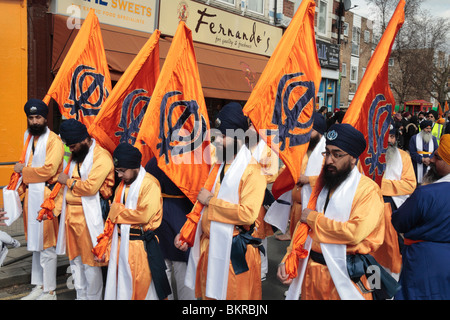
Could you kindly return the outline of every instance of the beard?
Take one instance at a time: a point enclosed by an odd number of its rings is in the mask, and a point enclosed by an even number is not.
[[[421,131],[421,136],[423,140],[424,143],[428,144],[430,141],[432,136],[431,132],[429,132]]]
[[[41,125],[37,124],[32,125],[28,124],[28,128],[27,128],[30,135],[35,136],[39,136],[43,134],[46,130],[47,124],[45,121],[45,123]]]
[[[429,169],[423,177],[422,184],[423,185],[429,184],[434,182],[438,180],[442,177],[437,173],[436,168],[434,163],[431,163],[429,167]]]
[[[89,145],[85,143],[81,143],[79,151],[75,152],[72,152],[72,160],[76,162],[77,163],[82,163],[84,160],[89,151]]]
[[[386,156],[386,163],[390,163],[396,159],[398,155],[397,150],[397,143],[391,144],[389,142],[388,149],[387,147],[385,158]]]
[[[324,176],[325,186],[329,188],[329,190],[333,189],[340,185],[342,182],[346,180],[352,170],[351,164],[349,161],[341,170],[337,170],[337,168],[331,164],[327,165],[324,166]],[[334,169],[334,172],[330,170],[328,169]]]
[[[240,149],[242,145],[242,141],[235,137],[233,143],[228,144],[230,145],[222,144],[216,145],[216,158],[219,163],[228,163],[232,162],[235,157]]]

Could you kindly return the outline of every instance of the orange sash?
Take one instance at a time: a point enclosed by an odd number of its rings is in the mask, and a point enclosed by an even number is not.
[[[51,220],[54,218],[53,211],[54,207],[55,209],[55,202],[54,200],[58,194],[62,186],[62,184],[58,182],[57,182],[54,187],[48,198],[45,200],[41,206],[42,209],[39,211],[37,219],[38,221],[42,221],[44,215],[47,215],[47,220]],[[67,174],[69,173],[70,165],[70,161],[69,161],[65,168],[64,173]]]
[[[109,241],[112,236],[114,229],[114,225],[108,217],[105,223],[104,232],[97,237],[97,245],[92,249],[92,253],[99,259],[102,259],[106,252],[109,242]],[[121,197],[124,187],[124,183],[122,180],[116,190],[114,201],[116,203],[121,203]]]
[[[15,190],[17,186],[18,181],[20,177],[20,174],[16,172],[14,172],[11,176],[10,181],[7,187],[8,190]],[[19,163],[23,163],[25,162],[26,152],[28,148],[28,146],[32,136],[31,134],[28,134],[28,136],[23,149],[22,152],[21,156],[19,160]]]
[[[286,258],[285,263],[286,273],[288,274],[290,279],[296,278],[298,274],[297,271],[298,271],[299,259],[303,259],[307,257],[308,251],[304,249],[304,245],[306,241],[309,231],[309,226],[305,223],[299,222],[295,230],[292,240],[292,250]],[[323,170],[322,170],[312,191],[307,207],[312,210],[315,210],[316,205],[318,197],[324,185],[323,174]]]
[[[189,245],[189,247],[192,247],[194,243],[197,224],[201,216],[201,212],[204,206],[198,201],[196,201],[193,208],[190,213],[185,216],[187,216],[187,220],[183,226],[180,232],[180,241]],[[212,169],[205,183],[204,188],[211,191],[214,185],[218,171],[220,167],[220,164],[215,164]]]

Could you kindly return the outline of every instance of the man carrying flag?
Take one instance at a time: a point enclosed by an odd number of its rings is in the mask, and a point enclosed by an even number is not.
[[[395,11],[387,28],[370,61],[365,74],[350,106],[343,119],[343,123],[356,130],[365,141],[366,146],[358,153],[354,153],[353,157],[359,160],[364,174],[374,180],[378,185],[370,196],[373,206],[370,210],[373,219],[371,228],[365,230],[365,238],[373,232],[373,245],[365,252],[351,250],[352,246],[365,242],[353,240],[348,242],[339,235],[331,241],[326,237],[322,238],[321,245],[322,252],[326,257],[322,244],[327,243],[340,244],[344,243],[346,247],[340,249],[352,254],[348,257],[354,261],[362,257],[354,253],[368,254],[375,249],[382,243],[384,235],[384,205],[381,198],[381,209],[377,210],[377,195],[381,194],[380,187],[385,168],[385,156],[389,129],[394,101],[388,80],[388,62],[394,39],[404,20],[404,11],[405,1],[401,0]],[[317,287],[305,293],[302,298],[315,296],[325,298],[353,299],[362,297],[348,281],[340,282],[342,276],[348,279],[347,268],[347,263],[341,251],[340,255],[344,263],[336,269],[329,258],[322,259],[316,255],[315,259],[329,268],[335,268],[329,271],[336,289],[329,287],[320,293],[321,288]],[[327,224],[328,220],[351,225],[357,227],[352,221],[355,208],[355,200],[362,196],[355,184],[353,203],[345,201],[344,205],[351,205],[349,215],[342,216],[330,214],[324,219],[314,213],[312,217],[307,217],[310,210],[326,210],[323,203],[316,206],[313,200],[315,192],[317,197],[322,189],[316,185],[307,208],[303,211],[301,221],[307,221],[311,229],[311,235],[317,235],[317,228],[322,227]],[[284,282],[289,282],[300,274],[303,278],[304,268],[298,268],[299,260],[308,256],[308,252],[304,248],[307,231],[299,225],[296,230],[291,244],[292,251],[284,259],[286,264],[279,267],[279,277]],[[390,276],[386,274],[386,283],[382,283],[382,290],[377,292],[375,298],[382,299],[393,295],[397,289]],[[340,132],[331,133],[331,127],[327,135],[327,143],[338,138]],[[332,229],[325,234],[334,235],[337,230]],[[339,155],[333,155],[335,163],[339,160]],[[349,143],[358,141],[349,137]],[[368,179],[360,177],[361,183]],[[339,170],[332,167],[328,170],[335,171]],[[306,268],[307,275],[310,262]],[[382,268],[381,275],[386,273]],[[313,279],[317,276],[309,274]],[[349,192],[347,196],[352,197]],[[304,282],[304,286],[309,284]]]
[[[261,258],[258,248],[262,248],[261,239],[253,238],[254,227],[264,200],[266,185],[266,178],[262,173],[261,168],[243,141],[244,134],[248,127],[248,121],[242,111],[242,107],[237,102],[231,102],[223,107],[217,115],[216,126],[221,133],[215,138],[218,172],[213,176],[214,182],[212,190],[202,188],[198,196],[198,201],[203,204],[205,208],[199,222],[194,246],[191,250],[191,254],[199,252],[198,265],[189,263],[188,269],[195,273],[195,282],[196,296],[203,299],[234,300],[258,300],[262,299],[261,276]],[[197,268],[192,270],[192,265]],[[242,135],[239,139],[239,131]]]
[[[303,210],[300,221],[307,224],[311,228],[309,235],[312,240],[311,248],[305,272],[299,282],[301,286],[301,300],[372,299],[366,280],[365,267],[362,274],[349,274],[346,269],[354,270],[354,264],[364,261],[365,265],[369,254],[381,245],[384,235],[384,205],[380,188],[370,179],[359,172],[356,165],[358,158],[366,147],[366,142],[363,135],[349,124],[335,124],[330,127],[326,136],[325,161],[323,169],[313,190],[307,208]],[[284,264],[291,254],[295,256],[295,236],[278,270],[278,277],[285,284],[291,283]]]
[[[272,192],[276,200],[292,190],[296,183],[300,181],[302,163],[308,147],[313,125],[313,114],[315,107],[315,98],[319,89],[321,78],[321,69],[317,54],[314,26],[314,20],[316,5],[314,0],[305,0],[301,4],[265,68],[260,78],[244,108],[244,112],[250,119],[255,128],[268,145],[277,153],[286,166],[275,181],[272,187]],[[309,226],[305,223],[301,223],[299,228],[302,232],[302,247],[305,242]]]
[[[95,10],[91,9],[88,14],[57,73],[43,101],[48,105],[52,97],[57,102],[60,112],[66,119],[75,118],[89,127],[99,112],[102,105],[111,91],[111,81],[98,19],[95,14]]]
[[[109,261],[105,293],[105,300],[146,300],[165,299],[170,292],[170,288],[166,273],[164,260],[154,230],[159,227],[163,215],[161,191],[158,181],[142,167],[141,162],[142,155],[137,148],[127,143],[120,143],[113,153],[116,173],[121,181],[115,192],[115,196],[105,226],[104,233],[98,237],[99,241],[93,251],[96,260],[102,262]]]
[[[72,154],[68,173],[61,173],[58,177],[58,181],[63,187],[60,191],[56,202],[55,215],[60,214],[60,222],[56,252],[61,255],[66,254],[69,259],[78,300],[101,300],[103,285],[102,273],[99,264],[94,261],[94,256],[91,251],[97,242],[97,237],[103,232],[104,228],[100,198],[107,199],[112,195],[112,188],[114,184],[114,167],[111,154],[100,146],[96,141],[89,136],[86,126],[82,123],[74,119],[70,119],[63,122],[60,127],[60,134],[62,139],[69,148]]]

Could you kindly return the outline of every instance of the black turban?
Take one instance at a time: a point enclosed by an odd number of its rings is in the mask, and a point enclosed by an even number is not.
[[[439,118],[439,115],[437,111],[433,110],[429,110],[427,114],[427,116],[430,114],[432,114],[436,120]]]
[[[238,129],[242,129],[244,132],[248,130],[249,126],[247,117],[243,114],[242,107],[238,102],[232,102],[227,104],[221,109],[217,115],[215,125],[216,128],[221,131],[221,133],[225,135],[228,128],[234,130]]]
[[[431,120],[423,120],[420,124],[420,129],[423,129],[429,126],[432,127],[433,124]]]
[[[36,99],[31,99],[26,102],[26,103],[24,107],[24,110],[27,116],[27,117],[33,115],[40,115],[45,118],[47,118],[47,117],[49,110],[47,105],[42,100]]]
[[[63,121],[60,127],[60,136],[64,143],[68,146],[84,141],[89,135],[86,126],[82,123],[74,119],[69,119],[64,121]]]
[[[114,164],[116,168],[120,168],[133,169],[140,168],[141,164],[142,155],[140,151],[135,147],[130,144],[126,143],[120,143],[113,152],[113,156]]]
[[[319,134],[323,135],[325,132],[327,128],[327,126],[325,118],[322,114],[315,112],[313,114],[313,129],[317,131]]]
[[[366,148],[366,142],[363,134],[359,131],[349,124],[343,123],[345,124],[333,124],[328,130],[326,137],[326,144],[335,146],[341,149],[349,154],[354,158],[358,158]]]

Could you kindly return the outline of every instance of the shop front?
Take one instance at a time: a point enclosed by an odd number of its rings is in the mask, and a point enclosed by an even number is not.
[[[328,109],[329,112],[334,112],[339,106],[340,97],[339,96],[340,92],[339,79],[339,45],[330,43],[319,40],[316,40],[316,43],[319,60],[322,70],[322,80],[319,89],[316,108],[319,109],[324,106]]]
[[[96,2],[79,1],[54,1],[57,5],[52,4],[52,73],[56,74],[79,29],[69,27],[74,24],[74,3],[80,9],[81,19],[85,18],[90,8],[94,8],[101,24],[102,35],[112,81],[114,85],[156,28],[161,31],[160,46],[160,66],[162,66],[179,22],[182,19],[192,31],[194,46],[199,72],[207,107],[211,117],[229,100],[245,102],[250,94],[282,35],[282,29],[196,2],[184,0],[158,1],[134,1],[136,10],[140,10],[139,15],[119,7],[120,1],[113,1],[102,7]],[[129,21],[123,25],[123,21]]]

